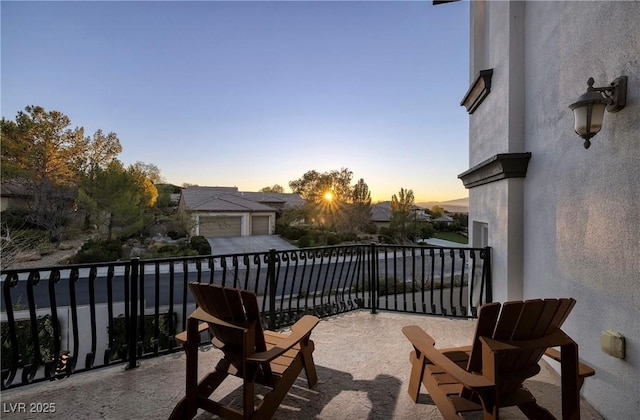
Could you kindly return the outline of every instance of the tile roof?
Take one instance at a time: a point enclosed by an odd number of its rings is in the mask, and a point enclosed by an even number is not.
[[[260,193],[262,192],[241,192],[235,187],[205,187],[194,186],[183,189],[182,194],[186,210],[195,211],[241,212],[252,211],[275,211],[282,207],[290,207],[303,204],[306,202],[296,194]]]

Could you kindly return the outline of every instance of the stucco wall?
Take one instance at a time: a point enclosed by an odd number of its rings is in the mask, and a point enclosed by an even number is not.
[[[526,93],[525,148],[532,153],[524,191],[524,297],[559,296],[574,296],[578,303],[566,325],[566,330],[580,344],[580,356],[596,369],[596,376],[585,383],[583,393],[606,418],[636,418],[640,410],[640,248],[640,27],[640,2],[527,2],[526,8],[525,34]],[[586,79],[594,77],[597,86],[604,86],[620,75],[629,76],[627,107],[616,114],[606,113],[603,130],[594,137],[590,149],[585,150],[579,137],[573,133],[573,116],[567,106],[586,90]],[[600,351],[599,338],[602,331],[611,328],[623,333],[627,341],[627,356],[625,360],[613,358]]]
[[[471,234],[471,242],[473,246],[483,246],[478,241],[477,237],[479,233],[474,231],[474,223],[482,223],[487,225],[488,231],[488,245],[492,247],[492,281],[493,301],[502,301],[523,299],[522,268],[522,179],[509,179],[480,186],[470,190],[470,209],[472,209]]]
[[[524,88],[525,66],[523,57],[524,29],[523,23],[525,8],[524,3],[512,2],[477,1],[471,3],[471,56],[470,75],[472,84],[480,70],[493,69],[490,93],[481,105],[470,117],[469,167],[472,167],[500,153],[513,153],[524,152]],[[493,298],[496,302],[523,298],[522,274],[522,251],[523,183],[521,179],[508,179],[472,188],[469,192],[470,227],[475,222],[487,223],[489,237],[488,245],[492,247]],[[470,235],[471,243],[477,246],[476,232],[471,228]]]
[[[524,104],[522,100],[525,70],[522,57],[524,4],[520,2],[509,2],[481,1],[472,3],[471,24],[472,42],[470,83],[474,82],[481,70],[493,69],[492,85],[490,93],[482,104],[470,117],[469,128],[473,140],[470,144],[470,168],[498,153],[523,152],[524,116]]]
[[[579,344],[581,358],[596,369],[596,376],[586,381],[582,394],[608,419],[636,418],[640,410],[640,230],[640,24],[640,2],[480,2],[471,2],[471,21],[470,82],[474,81],[480,69],[494,68],[491,93],[470,119],[470,167],[498,153],[532,152],[525,180],[507,179],[470,189],[470,230],[472,244],[478,240],[474,222],[487,223],[489,244],[493,249],[494,300],[566,296],[575,297],[578,303],[564,328]],[[606,113],[603,130],[593,140],[589,151],[582,147],[583,140],[573,133],[573,116],[567,106],[586,90],[586,79],[594,76],[597,86],[607,85],[620,75],[628,76],[627,107],[616,114]],[[600,351],[599,336],[606,329],[614,329],[625,335],[627,356],[623,361]]]

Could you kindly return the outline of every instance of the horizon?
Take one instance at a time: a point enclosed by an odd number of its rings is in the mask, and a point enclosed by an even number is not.
[[[127,165],[140,161],[157,165],[165,181],[172,184],[227,185],[250,191],[278,184],[290,192],[289,183],[311,170],[322,172],[347,168],[353,172],[353,183],[363,177],[375,201],[387,201],[402,188],[413,190],[416,202],[453,200],[469,196],[457,175],[468,169],[468,115],[459,103],[468,87],[469,6],[467,1],[441,5],[419,2],[273,2],[1,2],[2,116],[11,120],[29,104],[64,113],[89,136],[99,129],[117,134],[124,151],[117,157]]]

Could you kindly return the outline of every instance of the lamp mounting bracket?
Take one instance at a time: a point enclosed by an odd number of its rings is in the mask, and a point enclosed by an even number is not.
[[[593,77],[588,79],[588,91],[597,91],[602,93],[611,102],[607,105],[606,110],[613,113],[618,112],[626,106],[627,76],[620,76],[610,83],[610,85],[605,87],[593,87],[594,81]]]

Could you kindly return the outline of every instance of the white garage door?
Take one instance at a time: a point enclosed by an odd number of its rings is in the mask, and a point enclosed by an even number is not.
[[[241,236],[241,217],[199,217],[199,235],[206,237],[234,237]]]
[[[252,216],[252,235],[269,235],[269,216]]]

